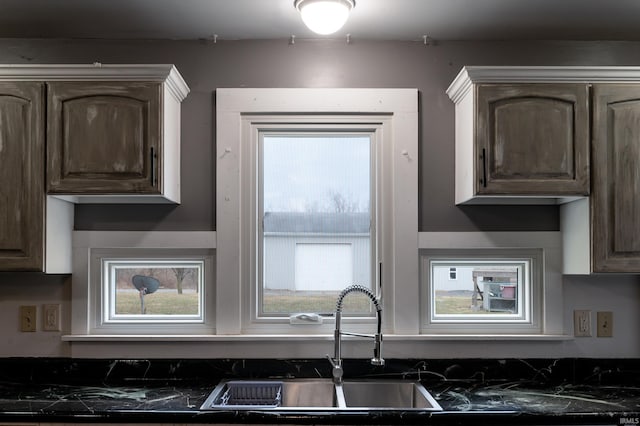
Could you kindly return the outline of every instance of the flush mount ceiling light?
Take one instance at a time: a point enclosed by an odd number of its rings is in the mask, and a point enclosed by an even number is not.
[[[355,7],[355,0],[295,0],[294,3],[295,8],[300,11],[302,19],[306,26],[317,34],[326,35],[331,34],[339,30],[346,22],[352,8]]]

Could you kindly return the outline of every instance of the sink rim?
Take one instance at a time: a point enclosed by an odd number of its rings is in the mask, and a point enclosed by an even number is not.
[[[348,384],[366,383],[375,384],[381,383],[388,384],[392,384],[413,385],[416,391],[420,393],[430,406],[431,407],[408,407],[404,406],[392,407],[379,407],[375,406],[371,407],[365,406],[347,406],[345,399],[344,409],[349,410],[383,411],[408,411],[431,412],[444,411],[440,405],[426,388],[419,381],[400,379],[345,379],[342,384],[336,386],[337,392],[342,393],[342,398],[345,398],[343,385]]]
[[[332,379],[326,378],[270,378],[268,379],[223,379],[218,383],[205,400],[198,410],[207,412],[224,411],[253,411],[274,412],[278,411],[295,412],[343,412],[374,411],[431,412],[444,411],[428,390],[419,382],[414,380],[394,379],[373,379],[369,378],[361,379],[345,379],[342,384],[335,384]],[[278,406],[274,407],[257,405],[248,406],[240,405],[218,406],[214,405],[221,391],[228,382],[262,382],[303,383],[331,383],[335,405],[317,406]],[[412,384],[419,393],[427,400],[431,407],[381,407],[347,406],[343,386],[345,384],[358,383],[383,383]]]

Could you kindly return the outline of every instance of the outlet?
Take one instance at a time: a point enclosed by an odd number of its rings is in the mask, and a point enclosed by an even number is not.
[[[613,313],[609,311],[603,312],[597,312],[597,337],[613,337]]]
[[[23,332],[36,332],[36,306],[20,306],[20,330]]]
[[[60,331],[60,304],[44,304],[43,307],[43,331]]]
[[[579,337],[592,337],[591,324],[591,310],[574,310],[574,336]]]

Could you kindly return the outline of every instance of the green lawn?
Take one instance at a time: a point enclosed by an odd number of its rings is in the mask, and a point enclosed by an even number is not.
[[[145,298],[146,314],[153,315],[170,315],[187,314],[194,315],[198,314],[198,293],[185,293],[181,295],[176,292],[158,292],[146,295]],[[136,292],[118,292],[116,306],[116,314],[122,315],[137,314],[141,314],[141,306],[139,294]]]
[[[280,292],[265,292],[263,307],[265,313],[287,313],[304,312],[327,313],[334,313],[336,309],[336,304],[338,293],[327,293],[289,292],[284,291]],[[370,312],[370,302],[368,298],[361,294],[355,293],[346,296],[343,302],[343,312],[354,312],[363,313]]]
[[[436,312],[439,314],[450,314],[454,315],[459,314],[476,314],[474,315],[483,314],[499,314],[504,312],[489,312],[484,309],[482,300],[477,301],[477,310],[472,309],[471,297],[467,296],[446,296],[438,295],[436,298]]]
[[[336,302],[338,294],[316,294],[285,292],[274,294],[267,294],[264,298],[264,309],[266,313],[314,312],[325,313],[334,313],[336,308]],[[155,315],[198,314],[198,293],[187,293],[180,295],[175,292],[157,292],[145,296],[146,314]],[[119,292],[117,296],[116,313],[120,315],[141,314],[140,297],[137,292]],[[360,313],[367,312],[371,309],[369,300],[365,296],[357,294],[351,294],[344,299],[343,312],[356,312]]]

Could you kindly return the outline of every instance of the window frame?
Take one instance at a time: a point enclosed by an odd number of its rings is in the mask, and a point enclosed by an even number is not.
[[[265,236],[261,224],[261,218],[263,214],[262,185],[262,145],[265,134],[283,136],[296,135],[300,136],[333,135],[367,135],[370,143],[370,233],[370,270],[371,290],[380,298],[379,269],[375,266],[380,263],[381,242],[376,238],[380,204],[375,201],[382,196],[377,189],[381,186],[381,177],[377,166],[383,153],[384,147],[381,135],[383,123],[369,118],[352,117],[347,122],[343,116],[324,115],[306,115],[303,122],[298,122],[299,117],[294,115],[280,116],[259,116],[247,115],[242,118],[249,121],[252,135],[249,149],[258,151],[250,156],[255,162],[251,166],[257,173],[256,179],[251,180],[250,197],[257,202],[256,208],[251,208],[252,212],[256,211],[256,216],[250,219],[255,226],[256,239],[251,248],[252,253],[256,254],[256,260],[251,263],[257,265],[251,277],[252,285],[247,290],[251,295],[251,305],[247,308],[252,310],[250,324],[290,324],[290,315],[303,312],[292,312],[287,315],[267,315],[262,312],[262,292],[261,285],[264,255],[261,242]],[[367,315],[358,315],[356,319],[360,322],[374,321],[375,311]],[[350,281],[345,283],[344,287],[355,283]],[[318,314],[322,312],[310,312]]]
[[[417,89],[217,89],[217,212],[216,224],[218,243],[217,255],[218,261],[217,275],[218,289],[218,301],[225,300],[224,304],[217,304],[218,319],[217,328],[221,334],[302,334],[307,335],[331,333],[333,319],[327,319],[323,325],[291,325],[288,321],[259,321],[251,316],[255,300],[250,297],[255,277],[255,226],[251,219],[251,212],[256,212],[250,189],[257,179],[251,152],[252,140],[258,137],[257,128],[270,124],[274,128],[299,124],[327,123],[336,126],[380,126],[376,132],[382,140],[383,154],[376,168],[380,174],[380,190],[384,199],[378,201],[378,234],[377,243],[382,267],[383,321],[387,332],[417,333],[418,329],[415,319],[405,312],[403,303],[414,304],[418,310],[418,259],[416,255],[417,241],[417,129]],[[345,318],[354,330],[371,330],[372,318]],[[396,310],[394,306],[403,306],[403,310]]]
[[[126,324],[148,325],[155,324],[200,324],[205,322],[205,307],[208,294],[211,290],[207,289],[205,279],[207,275],[206,264],[211,262],[204,256],[196,254],[190,255],[186,253],[177,254],[164,252],[161,256],[156,250],[148,251],[147,256],[142,256],[138,253],[132,253],[132,257],[120,256],[121,250],[111,256],[106,254],[101,250],[93,250],[92,254],[93,268],[97,268],[97,264],[100,264],[101,300],[101,308],[100,323],[105,325]],[[173,315],[169,314],[118,314],[116,310],[117,288],[113,288],[116,270],[122,267],[150,267],[154,265],[165,268],[182,264],[197,268],[198,274],[198,309],[196,314]]]
[[[92,303],[89,330],[89,334],[132,334],[136,335],[155,334],[205,334],[215,332],[215,295],[213,254],[205,250],[183,249],[146,248],[91,248],[89,256],[89,272]],[[104,280],[104,265],[103,260],[126,259],[148,261],[156,261],[191,260],[202,262],[203,268],[202,312],[197,320],[187,320],[179,318],[154,320],[150,318],[146,320],[130,319],[123,318],[118,320],[109,318],[108,282]]]
[[[452,333],[474,333],[478,332],[489,333],[541,333],[541,290],[543,286],[542,279],[542,254],[540,250],[514,249],[508,251],[496,249],[482,249],[480,250],[429,250],[424,252],[422,258],[422,284],[425,310],[423,316],[423,328],[432,331]],[[486,317],[479,315],[467,315],[469,316],[439,314],[435,313],[435,304],[433,282],[433,267],[436,262],[456,263],[456,264],[489,262],[489,264],[506,264],[512,262],[525,264],[524,269],[526,274],[518,295],[519,314],[509,315],[490,315]]]

